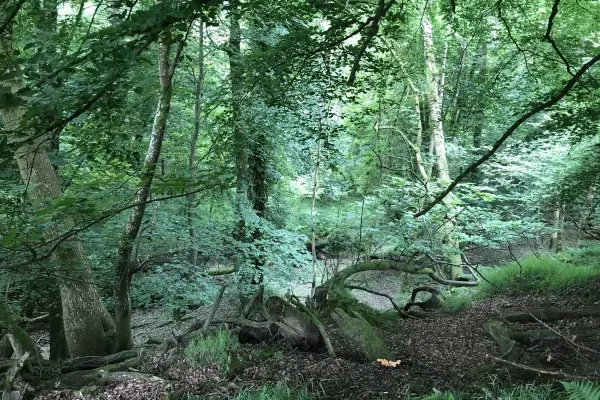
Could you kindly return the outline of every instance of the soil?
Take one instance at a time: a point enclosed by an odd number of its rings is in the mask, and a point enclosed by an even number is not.
[[[495,363],[490,357],[501,357],[499,347],[484,331],[484,322],[505,313],[551,307],[568,309],[600,305],[600,279],[548,296],[534,295],[498,296],[478,302],[455,315],[431,319],[396,319],[376,328],[379,335],[386,343],[400,364],[395,368],[364,362],[353,344],[347,341],[330,321],[324,322],[338,356],[333,359],[327,356],[324,349],[320,352],[308,352],[290,348],[285,342],[279,342],[270,349],[277,351],[276,355],[244,370],[236,376],[228,378],[213,367],[193,370],[178,353],[167,366],[155,355],[149,357],[142,370],[163,377],[163,382],[132,381],[108,385],[93,396],[65,391],[48,393],[35,399],[71,399],[75,397],[93,399],[162,399],[165,393],[175,391],[198,394],[206,398],[229,398],[244,389],[268,384],[286,383],[292,386],[304,385],[317,399],[390,399],[403,398],[407,392],[422,394],[431,392],[434,388],[439,390],[450,389],[482,394],[482,388],[490,385],[492,374],[511,384],[530,380],[547,381],[550,377]],[[581,339],[575,338],[569,333],[582,329],[600,329],[600,319],[581,318],[549,322],[545,327],[538,322],[524,324],[508,323],[510,331],[521,331],[537,329],[555,329],[564,334],[565,339],[540,342],[532,346],[517,344],[515,362],[542,370],[561,371],[568,374],[600,376],[600,340],[596,337]],[[151,338],[159,342],[193,322],[173,323],[156,330],[169,316],[153,313],[138,313],[134,319],[136,344],[143,345]],[[239,357],[249,357],[267,345],[242,345]],[[224,304],[219,312],[222,317],[232,313],[236,306]],[[198,318],[207,313],[204,309],[195,311]]]

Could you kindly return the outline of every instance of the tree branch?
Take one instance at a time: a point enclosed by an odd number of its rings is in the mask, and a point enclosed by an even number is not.
[[[583,65],[577,72],[567,83],[564,87],[557,92],[548,100],[539,104],[529,111],[524,114],[508,128],[500,138],[495,143],[489,151],[468,167],[452,181],[450,185],[422,210],[413,215],[415,219],[429,212],[435,205],[439,203],[467,176],[494,155],[502,145],[520,126],[530,118],[540,112],[558,103],[562,98],[568,94],[587,71],[600,60],[600,52]]]

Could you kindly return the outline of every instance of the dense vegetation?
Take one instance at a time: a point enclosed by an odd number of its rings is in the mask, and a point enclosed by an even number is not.
[[[597,386],[577,382],[599,379],[598,360],[554,357],[565,363],[555,366],[537,363],[529,354],[540,346],[525,323],[516,327],[503,320],[514,307],[531,306],[527,311],[547,332],[544,341],[562,338],[575,353],[599,354],[599,347],[570,337],[598,338],[597,295],[600,225],[597,190],[600,168],[600,2],[569,0],[448,0],[298,0],[5,0],[0,3],[0,283],[1,371],[7,371],[3,391],[29,395],[55,389],[78,389],[107,381],[106,372],[78,376],[73,383],[56,375],[92,368],[78,363],[84,356],[115,367],[108,375],[138,370],[131,380],[145,381],[178,363],[231,380],[265,360],[286,360],[287,348],[272,342],[283,337],[289,346],[350,361],[343,340],[352,342],[362,361],[393,360],[392,332],[432,318],[450,318],[465,310],[485,332],[485,340],[498,345],[496,362],[566,382],[564,387],[543,382],[531,389],[538,398],[557,396],[598,395]],[[240,387],[225,395],[243,399],[332,397],[336,394],[291,380],[290,386]],[[147,344],[136,329],[151,325],[142,315],[159,315],[161,330]],[[209,384],[175,389],[188,396],[224,395]],[[534,345],[521,350],[515,331]],[[448,343],[465,340],[456,332],[447,334]],[[572,314],[592,322],[569,325]],[[248,351],[248,340],[269,348]],[[461,380],[453,393],[470,393]],[[528,390],[501,386],[489,392]],[[431,393],[434,388],[425,384],[415,392]],[[442,391],[430,398],[457,398]],[[143,346],[149,353],[127,357]],[[389,392],[399,394],[403,383]]]

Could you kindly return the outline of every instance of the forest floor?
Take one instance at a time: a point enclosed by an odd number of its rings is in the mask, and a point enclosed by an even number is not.
[[[164,394],[174,390],[196,393],[199,399],[230,398],[245,389],[259,387],[266,384],[284,383],[290,386],[305,386],[315,399],[382,399],[403,398],[407,392],[424,394],[436,389],[450,389],[482,394],[482,388],[489,387],[498,379],[507,384],[514,384],[524,380],[547,380],[548,376],[496,363],[491,357],[502,357],[497,344],[484,332],[484,322],[510,312],[523,312],[550,307],[571,310],[598,306],[600,302],[600,280],[595,280],[549,296],[533,295],[497,296],[480,301],[454,315],[430,319],[397,319],[387,321],[375,329],[400,363],[396,368],[385,367],[377,363],[369,363],[362,360],[354,345],[343,338],[335,325],[329,321],[324,321],[337,353],[337,358],[330,358],[325,352],[310,352],[291,349],[284,341],[269,345],[268,349],[276,355],[249,366],[235,376],[226,377],[212,367],[193,369],[186,362],[181,351],[166,365],[160,365],[156,354],[149,356],[141,370],[160,376],[166,380],[158,382],[130,381],[108,385],[92,396],[66,391],[54,391],[35,398],[40,399],[69,399],[73,398],[104,399],[163,399]],[[542,370],[551,370],[573,375],[599,374],[600,368],[600,341],[598,337],[574,338],[567,332],[600,328],[600,318],[580,318],[554,321],[544,325],[539,322],[527,323],[509,323],[510,331],[523,331],[535,329],[555,329],[566,334],[561,340],[545,340],[530,346],[517,344],[519,357],[515,362]],[[156,327],[164,323],[166,316],[138,313],[134,321],[136,342],[142,346],[150,337],[159,343],[192,322]],[[246,344],[239,351],[239,357],[250,359],[257,353],[266,349],[265,345]],[[233,305],[222,304],[220,311],[222,315],[233,311]],[[199,317],[204,312],[197,309]]]

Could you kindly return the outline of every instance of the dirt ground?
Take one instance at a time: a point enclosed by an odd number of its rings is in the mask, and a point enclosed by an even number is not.
[[[180,355],[169,367],[158,366],[157,357],[150,357],[141,370],[162,376],[164,381],[150,383],[133,381],[108,385],[93,395],[84,395],[78,398],[99,399],[162,399],[165,393],[175,391],[198,394],[207,399],[231,397],[241,390],[271,383],[286,383],[293,386],[305,385],[316,399],[389,399],[404,398],[406,392],[429,393],[434,389],[452,389],[482,394],[482,388],[490,385],[493,375],[498,375],[502,381],[514,384],[520,381],[547,380],[549,376],[529,372],[494,362],[491,357],[501,357],[499,347],[484,331],[484,322],[505,313],[548,307],[575,309],[583,307],[598,307],[600,303],[600,279],[550,296],[499,296],[479,302],[455,315],[432,319],[398,319],[376,329],[400,364],[395,369],[362,360],[354,345],[343,338],[335,325],[324,321],[337,353],[336,359],[328,357],[324,349],[320,352],[308,352],[290,348],[285,342],[279,342],[271,348],[280,352],[278,357],[273,357],[246,369],[234,378],[227,379],[213,368],[191,369]],[[597,337],[575,338],[569,332],[584,329],[600,329],[600,318],[582,318],[549,322],[546,327],[537,322],[507,324],[512,332],[536,329],[555,329],[564,334],[564,339],[543,341],[533,346],[518,345],[519,358],[513,361],[543,370],[560,371],[567,374],[580,375],[600,374],[600,341]],[[136,343],[145,344],[150,337],[158,343],[193,321],[159,327],[169,316],[138,312],[134,322]],[[71,399],[80,393],[54,391],[36,399]],[[249,355],[266,345],[243,345],[241,353]],[[234,311],[225,305],[220,311],[223,316]],[[197,310],[200,317],[204,311]]]

